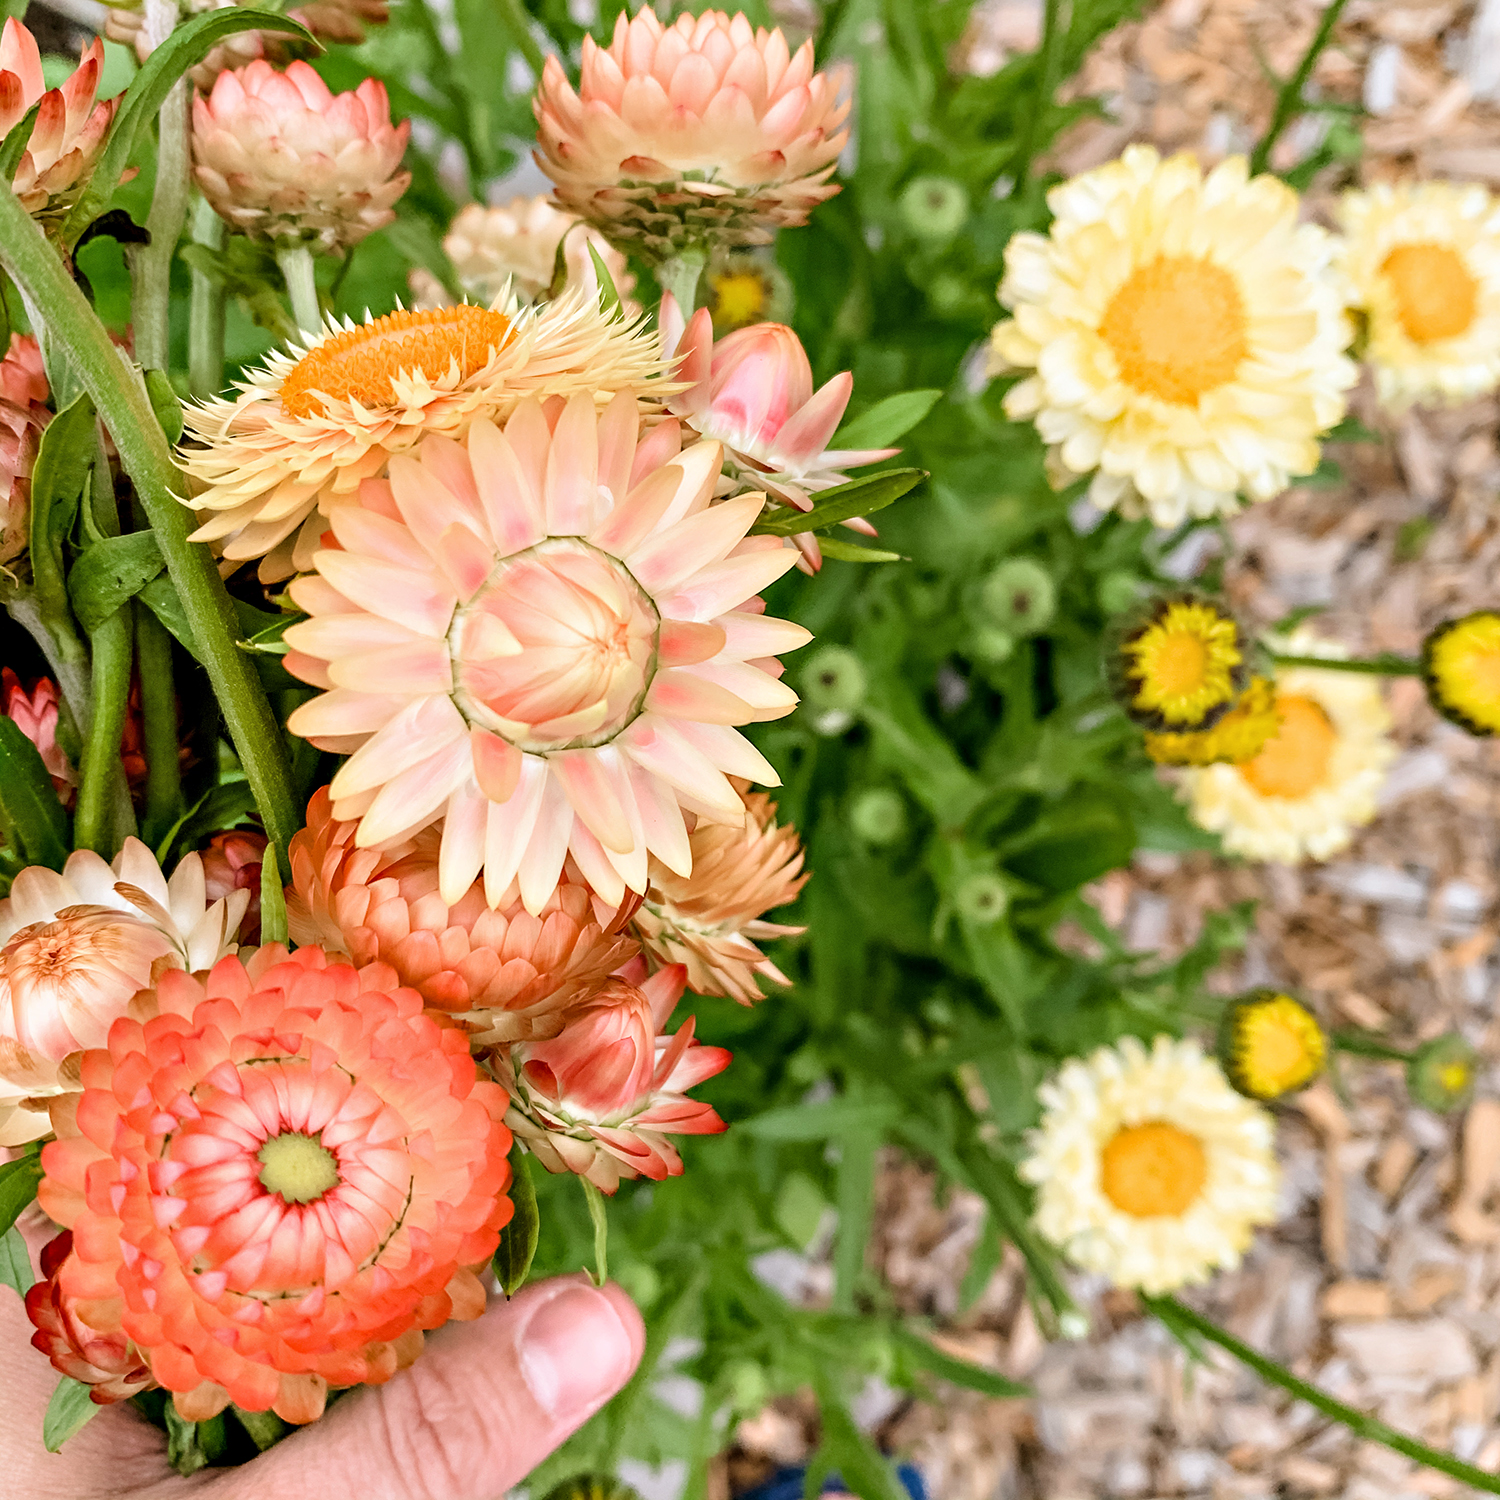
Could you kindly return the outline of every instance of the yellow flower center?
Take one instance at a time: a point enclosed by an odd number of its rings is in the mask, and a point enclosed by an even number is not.
[[[1194,406],[1200,397],[1233,379],[1248,351],[1246,307],[1236,277],[1214,262],[1190,256],[1163,256],[1135,270],[1112,297],[1098,331],[1116,357],[1123,381],[1137,391],[1176,405]]]
[[[1202,641],[1190,636],[1174,636],[1165,641],[1154,657],[1152,677],[1159,694],[1166,697],[1174,697],[1196,691],[1202,686],[1209,659],[1208,651]]]
[[[769,299],[770,290],[766,277],[754,270],[729,272],[711,278],[713,297],[712,315],[715,323],[726,329],[735,329],[753,324],[762,318]]]
[[[1470,1078],[1469,1068],[1464,1063],[1454,1062],[1443,1067],[1438,1074],[1439,1081],[1443,1089],[1452,1094],[1461,1094],[1468,1086]]]
[[[1169,605],[1161,615],[1123,648],[1132,663],[1130,674],[1136,689],[1131,706],[1137,710],[1160,715],[1169,725],[1197,726],[1206,716],[1232,700],[1236,689],[1233,671],[1242,661],[1236,624],[1207,603],[1180,600]]]
[[[297,418],[325,414],[324,398],[356,401],[369,408],[390,405],[395,401],[394,378],[405,372],[418,372],[434,383],[449,375],[456,362],[460,380],[473,376],[486,365],[508,337],[509,320],[501,314],[472,304],[425,311],[401,310],[326,339],[299,361],[283,382],[281,397],[284,412]]]
[[[1432,683],[1440,706],[1459,714],[1483,731],[1493,733],[1500,730],[1500,614],[1485,613],[1461,620],[1438,635],[1431,646],[1430,671]]]
[[[1238,1082],[1256,1098],[1275,1098],[1312,1080],[1322,1068],[1326,1050],[1321,1031],[1309,1011],[1287,996],[1277,996],[1245,1006],[1236,1019],[1233,1041],[1233,1060]]]
[[[1114,1206],[1133,1217],[1181,1216],[1197,1199],[1207,1181],[1207,1157],[1200,1139],[1168,1122],[1158,1120],[1121,1128],[1102,1149],[1100,1170],[1102,1190]]]
[[[1338,741],[1338,733],[1321,705],[1309,698],[1295,694],[1278,696],[1277,706],[1282,716],[1280,728],[1253,759],[1239,766],[1242,777],[1264,797],[1298,800],[1309,795],[1327,780],[1332,755]]]
[[[1398,319],[1409,338],[1421,345],[1461,335],[1470,328],[1477,310],[1478,284],[1458,252],[1446,245],[1419,243],[1399,246],[1388,255],[1380,268],[1393,289]]]
[[[336,1159],[318,1138],[296,1132],[287,1132],[267,1139],[257,1154],[262,1168],[258,1179],[268,1193],[277,1194],[289,1205],[311,1203],[321,1198],[341,1181]]]

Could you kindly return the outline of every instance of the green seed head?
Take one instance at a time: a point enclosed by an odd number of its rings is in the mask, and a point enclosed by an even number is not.
[[[919,238],[935,241],[949,240],[962,228],[969,215],[969,202],[967,192],[961,184],[951,178],[935,175],[925,175],[912,179],[899,199],[899,210],[909,230]]]
[[[886,846],[899,840],[906,831],[907,823],[906,805],[900,794],[889,788],[878,787],[865,790],[855,799],[850,809],[850,823],[856,835],[865,842],[877,846]]]
[[[808,706],[815,713],[851,713],[858,709],[867,694],[868,678],[862,663],[852,651],[838,646],[824,646],[807,662],[802,677],[802,695]]]
[[[986,624],[997,630],[1021,637],[1034,635],[1046,629],[1053,619],[1056,608],[1056,589],[1051,573],[1034,559],[1017,557],[1001,563],[982,581],[978,597],[979,611]]]

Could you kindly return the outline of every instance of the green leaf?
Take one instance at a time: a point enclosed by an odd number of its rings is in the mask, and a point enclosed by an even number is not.
[[[457,300],[465,300],[462,285],[436,231],[428,221],[419,217],[406,216],[395,219],[385,230],[385,237],[403,258],[427,270],[441,282],[449,295]]]
[[[46,1451],[53,1453],[59,1452],[64,1444],[102,1409],[91,1400],[91,1387],[64,1375],[53,1394],[44,1417],[42,1433]]]
[[[1073,889],[1129,862],[1136,843],[1136,831],[1128,813],[1101,793],[1092,800],[1079,799],[1049,811],[1020,839],[1007,845],[1002,857],[1005,867],[1017,876],[1049,892]]]
[[[906,560],[902,554],[869,547],[825,535],[818,538],[820,550],[824,558],[855,563],[886,563]]]
[[[836,1469],[845,1487],[862,1500],[910,1500],[890,1464],[857,1426],[848,1408],[838,1394],[828,1371],[820,1366],[814,1366],[814,1388],[818,1398],[824,1438],[817,1453],[817,1464],[825,1473]]]
[[[888,447],[923,420],[944,393],[941,389],[920,389],[896,394],[882,400],[853,420],[836,434],[829,446],[836,451],[872,449]]]
[[[1029,1395],[1029,1388],[972,1363],[949,1355],[940,1350],[926,1337],[911,1330],[897,1328],[894,1336],[898,1347],[910,1363],[945,1381],[996,1399]]]
[[[176,445],[180,440],[184,426],[182,402],[167,375],[162,370],[148,369],[143,372],[148,395],[155,415],[169,444]]]
[[[232,1410],[235,1418],[244,1429],[261,1452],[266,1451],[293,1429],[272,1411],[252,1412],[233,1406]]]
[[[40,753],[14,721],[0,714],[0,804],[8,838],[14,842],[26,862],[61,870],[71,848],[68,815],[59,801]]]
[[[289,940],[284,890],[279,872],[275,844],[268,844],[263,855],[261,875],[261,942],[266,943],[285,943]]]
[[[155,535],[148,530],[99,539],[83,553],[68,575],[68,589],[74,613],[85,631],[91,634],[163,570],[164,562]]]
[[[207,1466],[209,1459],[200,1440],[199,1423],[185,1420],[177,1410],[170,1396],[163,1409],[168,1438],[168,1463],[179,1473],[188,1476]]]
[[[528,1155],[517,1142],[511,1157],[513,1176],[510,1193],[515,1212],[502,1232],[493,1263],[496,1277],[506,1296],[513,1296],[527,1281],[539,1240],[540,1222],[535,1189],[527,1164]]]
[[[836,1312],[852,1314],[856,1309],[856,1292],[864,1266],[874,1209],[876,1159],[883,1133],[879,1124],[842,1132],[839,1137],[840,1154],[837,1187],[838,1228],[834,1256],[835,1283],[832,1306]]]
[[[608,1217],[603,1192],[585,1176],[579,1176],[578,1179],[587,1203],[593,1229],[595,1267],[591,1274],[595,1286],[603,1288],[608,1279]]]
[[[71,527],[73,515],[92,468],[96,451],[93,404],[86,395],[81,395],[49,423],[41,439],[31,484],[30,554],[36,599],[44,621],[50,626],[68,631],[72,628],[62,562],[62,538]]]
[[[12,1224],[0,1238],[0,1281],[14,1289],[23,1299],[35,1281],[29,1250],[18,1227]]]
[[[256,806],[248,780],[241,778],[226,781],[206,792],[182,819],[165,836],[156,851],[158,860],[164,867],[175,862],[175,858],[198,847],[213,834],[253,825]]]
[[[171,578],[164,571],[139,590],[139,597],[181,645],[201,664],[202,659],[183,605]]]
[[[596,275],[600,291],[601,308],[607,314],[623,313],[621,299],[611,274],[593,243],[589,240],[587,247]]]
[[[841,1098],[813,1104],[788,1106],[768,1111],[736,1126],[738,1132],[773,1141],[814,1141],[861,1131],[880,1132],[892,1122],[896,1112],[891,1104],[879,1101],[857,1101]]]
[[[852,518],[868,515],[891,504],[927,478],[927,472],[913,467],[886,471],[861,478],[821,492],[818,500],[809,511],[782,509],[758,521],[752,529],[757,534],[789,536],[805,532],[818,532]]]
[[[20,1214],[35,1200],[39,1183],[43,1174],[39,1151],[29,1153],[0,1167],[0,1233],[10,1229],[16,1222]]]
[[[304,26],[273,12],[231,7],[201,14],[178,26],[141,66],[119,101],[111,130],[86,187],[62,225],[62,240],[67,247],[73,246],[90,223],[105,209],[128,165],[141,129],[156,117],[176,81],[230,36],[249,31],[267,31],[292,36],[321,52],[321,45]]]
[[[38,115],[41,104],[39,99],[8,132],[0,145],[0,175],[8,185],[13,182],[21,161],[27,149]]]

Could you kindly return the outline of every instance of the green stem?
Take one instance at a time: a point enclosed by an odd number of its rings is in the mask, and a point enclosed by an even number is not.
[[[706,251],[701,247],[689,247],[656,268],[656,278],[663,294],[672,293],[684,319],[691,319],[695,311],[698,284],[707,261]]]
[[[64,750],[76,764],[80,760],[91,708],[92,696],[87,649],[74,631],[54,631],[38,605],[34,593],[29,592],[8,600],[7,609],[12,618],[30,633],[42,650],[60,692],[58,736]]]
[[[1276,667],[1305,667],[1385,676],[1420,676],[1423,672],[1423,665],[1420,659],[1404,657],[1393,653],[1383,653],[1371,658],[1360,659],[1328,658],[1307,655],[1285,654],[1271,651],[1271,658]]]
[[[608,1278],[607,1242],[608,1238],[608,1222],[604,1198],[601,1190],[585,1177],[580,1176],[578,1180],[583,1188],[594,1230],[595,1271],[591,1274],[596,1287],[602,1287]]]
[[[144,823],[146,841],[154,848],[181,815],[180,740],[170,634],[149,609],[138,605],[135,616],[136,644],[147,769]]]
[[[1030,172],[1039,135],[1052,108],[1060,79],[1062,47],[1070,27],[1062,20],[1063,0],[1045,0],[1043,34],[1038,54],[1041,61],[1041,78],[1036,103],[1028,113],[1012,172],[1016,185],[1012,192],[1019,192]]]
[[[199,400],[217,393],[223,388],[226,295],[223,283],[194,268],[191,274],[191,291],[189,345],[189,382],[191,394]],[[193,241],[215,251],[222,250],[225,233],[224,223],[206,199],[200,199],[194,212]]]
[[[1411,1062],[1412,1054],[1405,1050],[1394,1047],[1383,1039],[1370,1033],[1350,1030],[1339,1030],[1330,1033],[1330,1040],[1337,1050],[1354,1055],[1363,1056],[1386,1061],[1398,1061],[1404,1064]]]
[[[74,835],[76,847],[93,849],[110,860],[118,848],[115,782],[121,771],[121,743],[129,691],[132,659],[130,609],[122,606],[90,635],[93,674],[94,710],[80,770],[80,786],[75,814]]]
[[[184,77],[173,87],[160,111],[156,182],[147,224],[151,242],[133,252],[133,321],[136,358],[143,368],[166,371],[170,364],[170,281],[172,264],[186,219],[189,194],[189,108],[191,85]]]
[[[1185,1325],[1203,1338],[1219,1346],[1271,1384],[1281,1388],[1346,1427],[1363,1439],[1381,1444],[1417,1462],[1447,1474],[1484,1493],[1500,1494],[1500,1476],[1480,1469],[1404,1435],[1374,1417],[1346,1405],[1315,1386],[1301,1380],[1275,1362],[1263,1356],[1202,1315],[1173,1297],[1168,1296],[1159,1298],[1143,1297],[1144,1306],[1168,1326]]]
[[[283,736],[262,689],[254,663],[237,645],[238,625],[231,602],[208,548],[190,543],[191,514],[178,497],[187,490],[152,410],[141,376],[127,364],[41,232],[7,186],[0,183],[0,263],[37,304],[47,306],[52,327],[80,375],[112,437],[149,518],[266,829],[285,862],[285,847],[301,822],[292,791]]]
[[[277,248],[276,257],[284,276],[295,322],[304,334],[317,334],[322,326],[322,318],[316,286],[315,266],[311,250],[306,244],[288,244]]]
[[[522,54],[538,83],[541,79],[545,64],[545,56],[531,32],[529,18],[519,0],[498,0],[497,6],[516,45]]]
[[[1321,54],[1327,45],[1347,0],[1331,0],[1324,10],[1319,27],[1296,69],[1280,86],[1270,126],[1251,154],[1249,168],[1252,176],[1268,170],[1272,151],[1287,125],[1303,108],[1303,91]]]

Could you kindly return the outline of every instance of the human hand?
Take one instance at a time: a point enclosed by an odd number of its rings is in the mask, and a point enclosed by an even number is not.
[[[509,1302],[495,1301],[475,1323],[454,1323],[430,1336],[422,1358],[383,1386],[352,1393],[315,1424],[293,1435],[247,1465],[179,1477],[167,1464],[165,1435],[126,1403],[104,1409],[57,1454],[47,1453],[41,1439],[43,1417],[58,1377],[47,1360],[28,1345],[32,1330],[19,1298],[0,1287],[0,1487],[9,1500],[498,1500],[624,1385],[640,1360],[645,1334],[638,1311],[618,1286],[596,1290],[586,1278],[569,1277],[531,1285]]]

